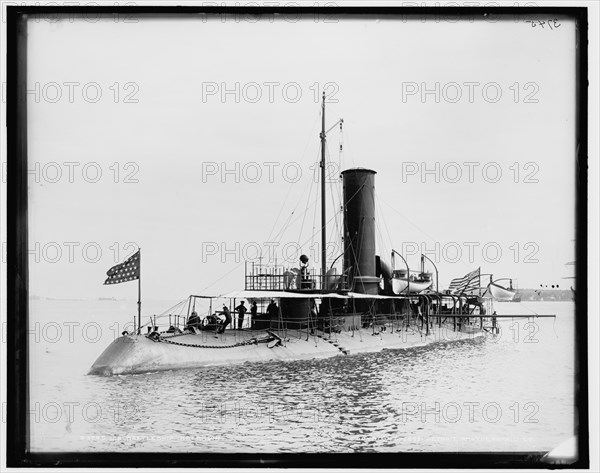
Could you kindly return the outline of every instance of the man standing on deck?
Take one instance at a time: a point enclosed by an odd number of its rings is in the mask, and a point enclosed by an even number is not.
[[[267,313],[270,319],[277,319],[279,315],[278,310],[277,304],[275,303],[274,299],[271,299],[271,301],[267,308]]]
[[[250,311],[251,311],[251,324],[254,325],[255,325],[255,321],[257,318],[257,305],[255,299],[252,303]]]
[[[224,304],[223,307],[223,313],[225,317],[225,320],[223,324],[219,330],[218,333],[223,333],[228,325],[232,322],[232,318],[231,313],[228,307]]]
[[[242,300],[239,306],[238,305],[235,309],[238,313],[238,323],[237,330],[242,330],[243,323],[245,314],[247,311],[247,309],[244,304],[244,301]]]

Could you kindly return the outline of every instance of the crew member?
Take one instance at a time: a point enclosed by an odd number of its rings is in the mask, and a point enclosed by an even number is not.
[[[278,307],[273,298],[267,308],[267,312],[268,316],[270,319],[274,319],[278,318]]]
[[[251,311],[251,323],[254,325],[257,318],[257,305],[255,299],[252,303],[250,311]]]
[[[245,314],[247,312],[247,308],[245,306],[245,301],[242,300],[239,306],[238,305],[235,309],[238,313],[238,323],[237,330],[242,330],[243,323]]]
[[[225,317],[225,320],[223,324],[219,330],[218,333],[223,333],[228,325],[232,322],[232,318],[231,313],[228,307],[224,304],[223,307],[223,313]]]
[[[197,312],[193,311],[188,320],[185,328],[189,330],[191,328],[199,328],[201,322],[199,317],[198,316]]]

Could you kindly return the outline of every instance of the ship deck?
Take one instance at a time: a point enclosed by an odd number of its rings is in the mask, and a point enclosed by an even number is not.
[[[180,334],[161,333],[160,342],[181,346],[204,348],[230,348],[251,345],[268,344],[274,342],[281,347],[287,347],[298,342],[307,342],[315,346],[329,346],[343,354],[369,351],[375,347],[384,346],[399,348],[417,345],[423,341],[452,341],[481,335],[482,331],[473,327],[465,327],[458,331],[451,329],[449,325],[445,325],[440,328],[432,328],[429,334],[414,327],[393,330],[386,326],[386,330],[367,328],[337,332],[327,332],[317,329],[309,331],[305,329],[288,329],[284,330],[268,329],[255,330],[247,329],[240,330],[230,329],[221,334],[217,334],[212,331],[204,331],[194,334],[187,332]]]
[[[252,330],[248,329],[238,330],[231,329],[219,334],[213,331],[201,331],[195,334],[187,332],[179,334],[173,334],[164,332],[160,334],[160,341],[179,345],[188,346],[209,347],[222,348],[246,344],[266,342],[274,337],[269,336],[268,330]]]

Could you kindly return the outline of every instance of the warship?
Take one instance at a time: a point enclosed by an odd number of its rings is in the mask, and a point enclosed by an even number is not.
[[[322,97],[320,145],[321,249],[320,268],[314,268],[306,255],[301,256],[296,266],[290,267],[252,262],[245,264],[244,288],[217,295],[191,295],[172,308],[142,324],[141,292],[139,288],[137,323],[110,344],[92,365],[89,374],[107,376],[250,362],[288,361],[339,356],[390,349],[408,349],[435,343],[448,343],[494,336],[498,333],[500,316],[494,309],[494,299],[510,300],[514,293],[511,288],[504,288],[491,278],[487,287],[481,287],[481,273],[479,269],[452,281],[448,289],[440,290],[438,272],[433,261],[421,254],[420,270],[411,269],[403,255],[392,249],[389,260],[376,252],[375,169],[352,168],[341,171],[343,224],[341,254],[329,263],[327,259],[326,174],[327,166],[325,148],[328,133],[344,120],[325,130],[325,95]],[[141,249],[133,256],[108,271],[105,285],[137,280],[141,288]],[[504,317],[533,317],[527,314]],[[394,267],[401,260],[401,268]]]

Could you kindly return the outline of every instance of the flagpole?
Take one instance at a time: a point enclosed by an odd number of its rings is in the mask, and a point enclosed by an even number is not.
[[[139,258],[138,265],[139,263],[138,291],[138,334],[141,334],[141,248],[138,249],[139,254]]]

